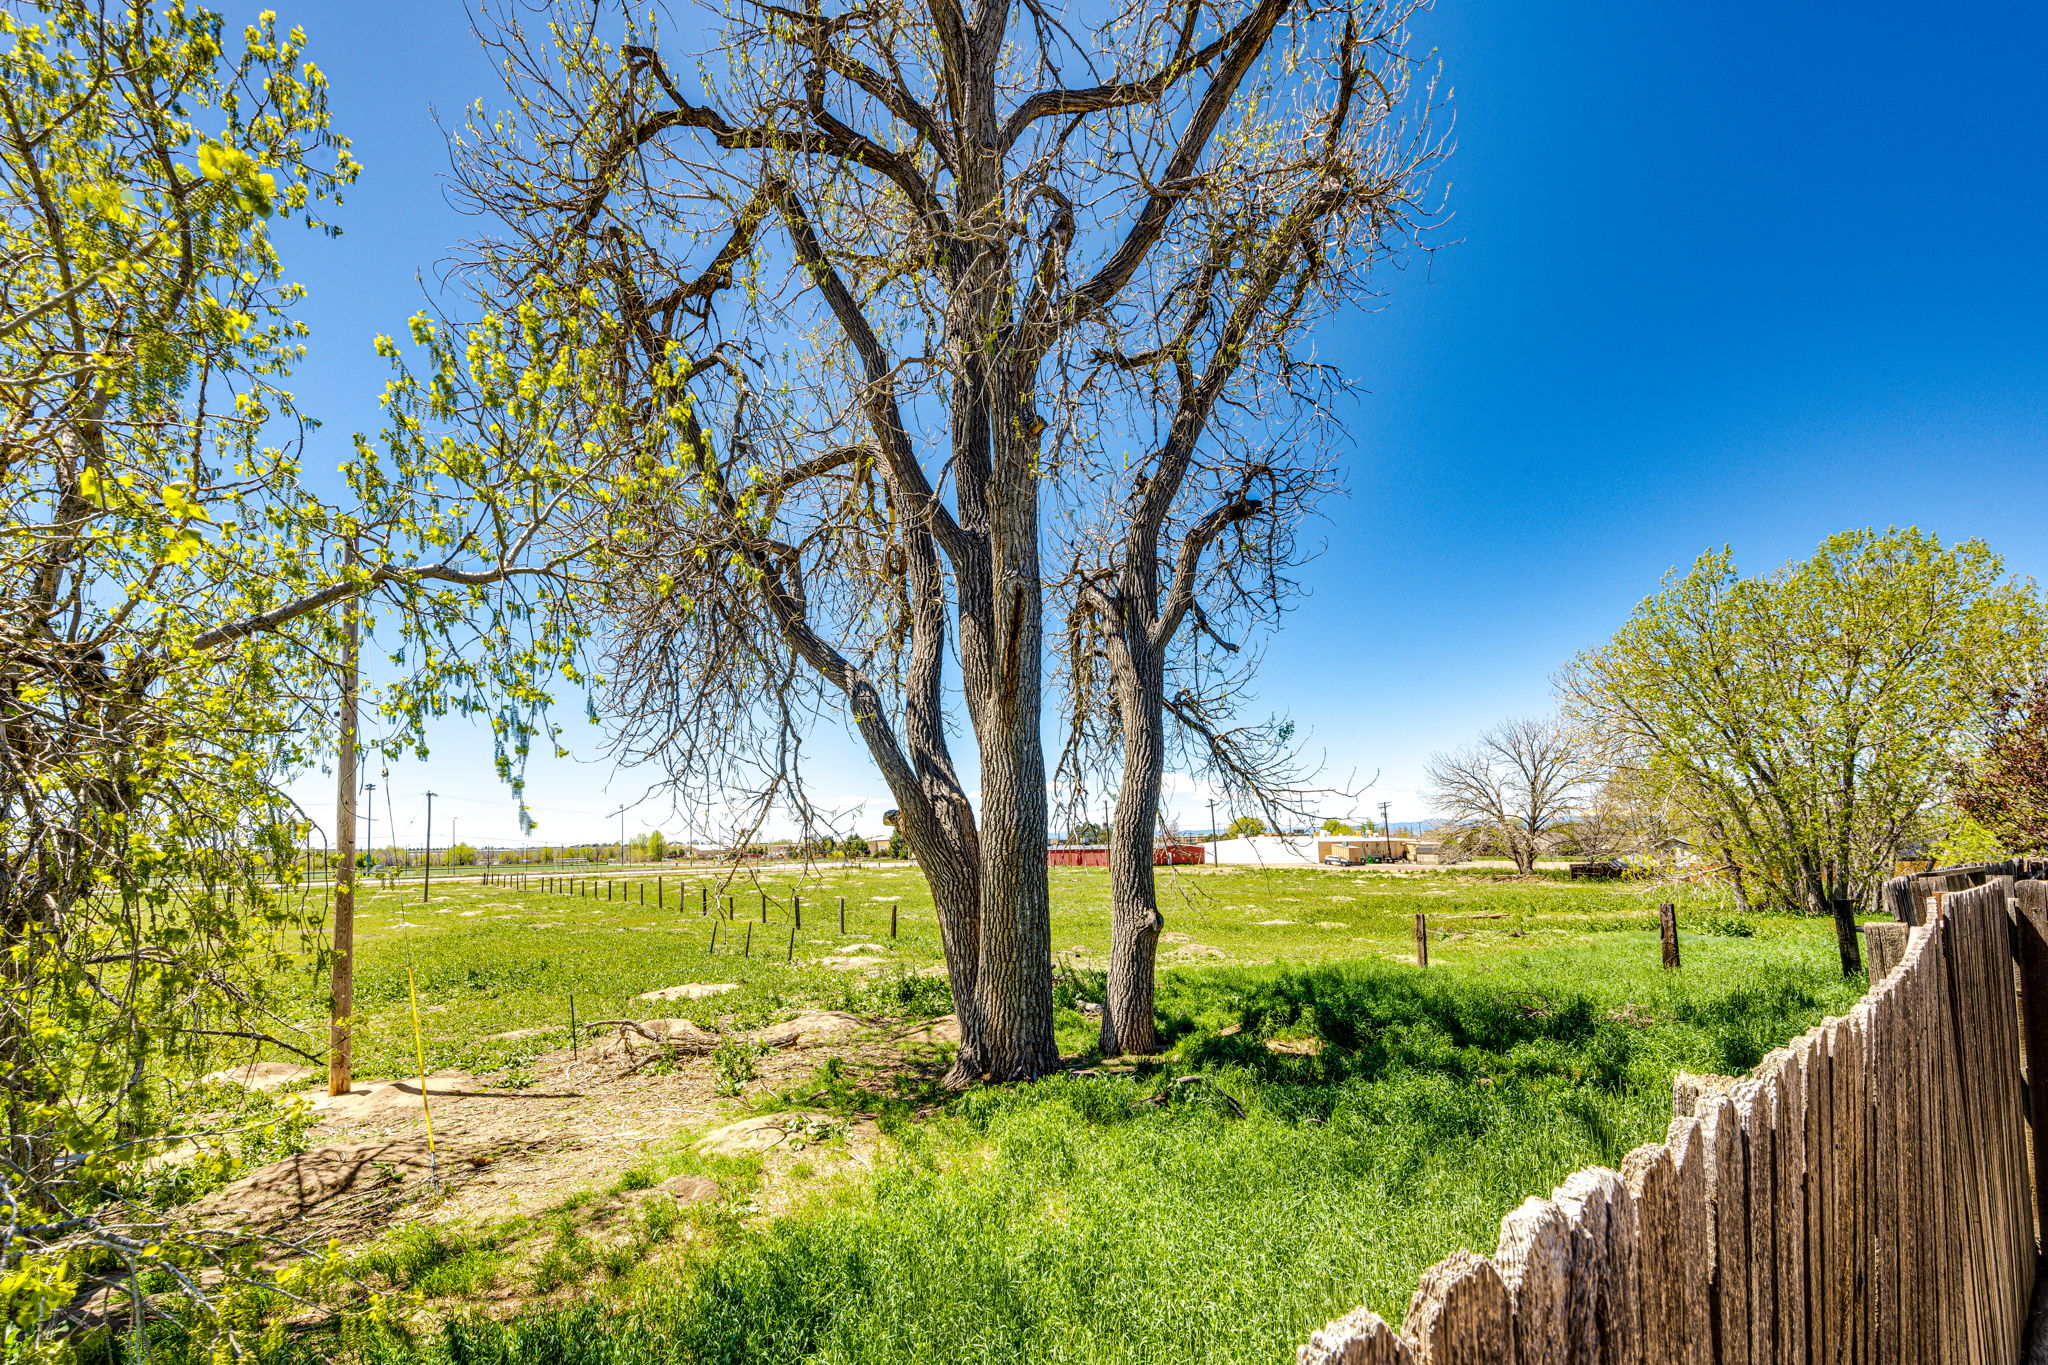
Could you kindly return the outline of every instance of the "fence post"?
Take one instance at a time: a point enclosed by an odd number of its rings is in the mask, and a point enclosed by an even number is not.
[[[801,899],[799,894],[792,891],[792,906],[793,928],[801,928]]]
[[[1425,912],[1416,912],[1415,917],[1415,924],[1414,928],[1417,966],[1425,968],[1428,966],[1428,944],[1426,918]]]
[[[898,934],[898,905],[892,902],[891,907],[890,938],[895,939]]]
[[[842,894],[838,899],[838,933],[843,936],[845,932],[845,899]]]
[[[1662,967],[1667,970],[1676,970],[1680,968],[1680,953],[1678,940],[1675,904],[1664,903],[1659,905],[1659,916],[1662,957]]]
[[[1862,957],[1855,918],[1857,907],[1855,900],[1835,899],[1828,902],[1836,930],[1842,973],[1844,977],[1852,976],[1863,968]]]

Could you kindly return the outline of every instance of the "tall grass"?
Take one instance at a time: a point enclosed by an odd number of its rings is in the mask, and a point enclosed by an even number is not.
[[[898,1129],[898,1154],[866,1182],[841,1186],[783,1217],[627,1276],[614,1297],[501,1322],[463,1319],[416,1338],[379,1335],[349,1352],[371,1365],[798,1365],[1062,1365],[1066,1362],[1282,1362],[1312,1328],[1362,1302],[1398,1319],[1418,1273],[1459,1245],[1490,1252],[1502,1213],[1584,1163],[1616,1163],[1629,1145],[1661,1135],[1675,1069],[1736,1070],[1853,997],[1860,985],[1829,972],[1824,944],[1797,952],[1732,940],[1710,966],[1664,975],[1596,951],[1538,953],[1491,971],[1454,974],[1355,963],[1174,972],[1160,998],[1173,1048],[1167,1065],[1121,1074],[1076,1075],[961,1096],[941,1115]]]

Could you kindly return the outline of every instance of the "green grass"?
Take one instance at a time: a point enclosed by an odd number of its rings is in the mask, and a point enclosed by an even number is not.
[[[494,1073],[567,1043],[572,994],[579,1019],[664,1015],[743,1029],[819,1005],[870,1014],[936,1014],[948,1008],[943,982],[921,979],[907,988],[820,966],[818,960],[860,944],[908,972],[937,965],[942,955],[928,893],[914,868],[800,871],[792,867],[729,886],[710,871],[665,876],[666,910],[656,910],[651,879],[617,879],[627,889],[648,882],[648,905],[466,883],[438,884],[424,905],[417,887],[365,894],[359,903],[357,1074],[368,1079],[407,1074],[414,1068],[407,968],[412,963],[428,1069]],[[1165,873],[1160,890],[1169,935],[1190,939],[1162,943],[1161,965],[1171,971],[1207,965],[1412,960],[1414,913],[1430,917],[1432,969],[1482,973],[1551,949],[1611,952],[1616,963],[1656,964],[1655,902],[1674,893],[1639,885],[1515,879],[1466,869],[1411,876],[1365,869],[1335,871],[1228,868]],[[1099,868],[1053,870],[1054,950],[1070,969],[1099,967],[1107,944],[1107,878]],[[1718,899],[1678,894],[1688,962],[1712,970],[1735,949],[1726,935],[1694,932],[1736,920]],[[1825,938],[1812,919],[1743,915],[1736,924],[1770,947]],[[732,981],[741,990],[701,1001],[637,1002],[640,992],[688,981]],[[302,994],[309,1051],[324,1040],[325,983],[308,976]],[[698,888],[733,896],[736,918],[720,924],[717,953],[709,952],[712,921],[698,916]],[[804,897],[804,919],[790,964],[790,891]],[[533,1028],[553,1030],[542,1037],[502,1042],[489,1035]],[[770,893],[770,923],[760,923],[757,887]],[[837,933],[836,897],[848,906],[847,933]],[[889,937],[891,906],[897,911],[898,937]],[[741,956],[751,926],[754,952]]]
[[[1663,1135],[1675,1070],[1740,1071],[1862,990],[1839,976],[1824,920],[1731,916],[1708,902],[1683,903],[1685,970],[1658,970],[1653,893],[1624,886],[1344,873],[1231,871],[1177,879],[1168,925],[1227,955],[1173,964],[1161,980],[1160,1010],[1170,1050],[1162,1063],[967,1094],[918,1122],[893,1111],[894,1154],[866,1181],[832,1181],[779,1219],[720,1217],[713,1235],[678,1245],[636,1236],[630,1256],[582,1245],[565,1223],[540,1255],[541,1280],[597,1287],[577,1304],[498,1322],[459,1316],[428,1332],[306,1340],[302,1359],[354,1358],[373,1365],[650,1365],[1151,1362],[1283,1362],[1313,1328],[1363,1302],[1398,1321],[1418,1274],[1458,1245],[1491,1252],[1502,1214],[1584,1164],[1617,1164],[1628,1147]],[[702,1012],[763,1016],[802,997],[860,994],[874,1012],[939,1008],[928,978],[892,978],[864,987],[813,965],[709,960],[689,940],[587,923],[572,954],[527,930],[428,929],[414,942],[432,998],[511,1027],[568,986],[625,992],[692,979],[742,982]],[[1099,871],[1057,874],[1057,942],[1083,963],[1105,937]],[[882,895],[903,895],[897,958],[912,966],[936,957],[929,914],[900,873],[840,882],[870,916]],[[1062,981],[1062,1045],[1083,1048],[1092,1028],[1072,1006],[1101,987],[1084,965]],[[1403,964],[1418,907],[1437,930],[1429,972]],[[803,1093],[852,1108],[870,1100],[823,1072]],[[424,1250],[425,1274],[482,1275],[486,1264]],[[389,970],[391,939],[373,939],[372,970]],[[470,977],[488,941],[490,971]]]

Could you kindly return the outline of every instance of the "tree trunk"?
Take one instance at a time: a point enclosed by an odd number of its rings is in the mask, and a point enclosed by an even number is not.
[[[1121,783],[1109,841],[1109,869],[1112,917],[1110,954],[1100,1040],[1102,1055],[1148,1054],[1156,1050],[1155,971],[1157,945],[1164,921],[1157,907],[1153,836],[1158,824],[1164,760],[1163,673],[1158,650],[1140,649],[1136,658],[1112,643],[1112,656],[1123,654],[1117,677],[1124,741]]]
[[[1041,738],[1041,632],[1034,472],[1012,468],[996,480],[991,587],[986,635],[962,652],[962,678],[974,719],[981,762],[981,939],[975,998],[984,1029],[985,1078],[997,1082],[1034,1079],[1057,1068],[1059,1058],[1053,1034],[1052,963],[1046,852],[1048,845],[1046,778]],[[963,611],[963,645],[971,643]]]

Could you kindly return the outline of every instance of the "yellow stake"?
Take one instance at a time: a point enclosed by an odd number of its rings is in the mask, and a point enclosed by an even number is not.
[[[416,1053],[416,1060],[419,1071],[423,1112],[425,1120],[430,1169],[430,1183],[438,1188],[438,1170],[424,1060],[423,1041],[420,1024],[414,970],[409,933],[405,933],[408,962],[408,989]],[[401,925],[410,925],[401,917]]]

